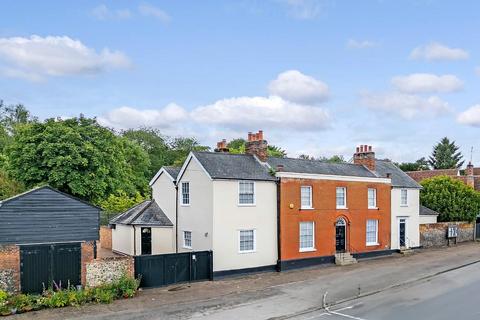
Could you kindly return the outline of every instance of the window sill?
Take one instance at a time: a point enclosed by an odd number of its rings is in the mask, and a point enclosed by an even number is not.
[[[346,207],[338,207],[337,205],[336,209],[339,210],[348,210],[348,208]]]
[[[304,249],[299,249],[299,252],[313,252],[317,250],[314,248],[306,248]]]
[[[381,244],[377,243],[367,243],[366,246],[378,246]]]
[[[180,206],[184,207],[188,207],[191,205],[189,204],[180,204]]]
[[[408,205],[400,205],[400,207],[408,207]]]
[[[236,204],[240,207],[253,207],[257,205],[254,203],[252,204]]]
[[[192,250],[192,247],[182,246],[183,250],[184,249]]]
[[[257,251],[255,250],[250,250],[246,251],[240,251],[237,253],[241,254],[245,254],[254,253]]]
[[[380,208],[376,207],[368,207],[369,210],[377,210]]]
[[[300,210],[313,210],[316,208],[310,207],[301,207]]]

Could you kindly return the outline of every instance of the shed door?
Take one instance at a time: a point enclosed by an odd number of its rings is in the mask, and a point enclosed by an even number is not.
[[[69,243],[67,244],[31,245],[20,247],[21,290],[25,293],[40,293],[45,289],[52,288],[56,285],[64,288],[81,284],[81,248],[80,243]]]

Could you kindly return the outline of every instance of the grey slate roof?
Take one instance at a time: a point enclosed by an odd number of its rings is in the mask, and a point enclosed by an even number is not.
[[[181,167],[169,166],[164,166],[164,168],[168,173],[170,175],[175,179],[176,179],[181,169]]]
[[[422,205],[420,205],[420,215],[424,215],[437,216],[439,215],[439,213],[429,208]]]
[[[274,169],[276,169],[278,165],[283,165],[283,171],[288,172],[312,174],[339,175],[343,176],[366,177],[371,177],[375,179],[376,175],[363,166],[349,163],[329,163],[321,161],[289,158],[268,158],[267,163]]]
[[[226,179],[249,180],[274,181],[276,178],[269,174],[267,168],[257,161],[252,155],[242,154],[234,154],[214,152],[193,152],[193,154],[198,160],[211,177],[213,179]]]
[[[154,200],[147,200],[129,209],[123,213],[117,216],[110,220],[109,224],[143,225],[160,226],[173,226],[173,224]]]
[[[413,188],[421,188],[421,186],[407,174],[395,165],[389,160],[376,160],[376,166],[375,171],[378,176],[382,177],[386,177],[387,173],[391,173],[392,187]]]

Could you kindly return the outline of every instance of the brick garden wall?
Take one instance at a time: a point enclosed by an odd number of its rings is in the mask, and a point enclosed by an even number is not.
[[[447,233],[448,235],[448,226],[454,224],[458,225],[458,232],[457,243],[469,241],[474,241],[474,229],[475,225],[473,223],[463,222],[439,222],[441,223],[429,224],[420,224],[420,245],[424,247],[436,247],[447,246],[448,244]],[[454,244],[454,240],[451,240],[450,244]]]
[[[107,283],[114,281],[118,279],[124,274],[134,277],[134,259],[131,257],[123,256],[121,257],[108,257],[100,259],[95,260],[86,264],[86,286],[91,287],[97,286],[102,284]]]
[[[86,242],[82,242],[81,245],[81,283],[84,287],[86,284],[86,276],[87,272],[86,268],[87,264],[93,261],[94,261],[94,241],[88,241]]]
[[[100,244],[101,248],[108,249],[112,249],[112,230],[106,226],[101,226],[100,229]]]
[[[12,293],[20,291],[20,252],[18,247],[14,245],[0,245],[0,289]]]

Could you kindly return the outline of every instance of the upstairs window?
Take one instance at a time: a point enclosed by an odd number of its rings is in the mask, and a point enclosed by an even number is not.
[[[402,189],[401,192],[401,206],[407,206],[408,204],[408,190],[406,189]]]
[[[254,182],[250,181],[240,181],[239,184],[239,204],[242,205],[253,205],[255,202],[255,186]]]
[[[344,187],[337,187],[336,190],[336,207],[341,209],[342,208],[346,208],[346,188]]]
[[[301,186],[301,208],[304,209],[311,209],[312,207],[312,187],[310,186]]]
[[[190,191],[189,182],[182,182],[181,185],[182,201],[182,205],[190,205]]]
[[[377,208],[376,190],[377,189],[371,188],[369,188],[368,191],[368,208],[373,208],[373,209]]]

